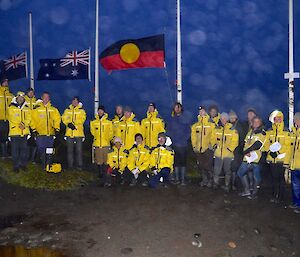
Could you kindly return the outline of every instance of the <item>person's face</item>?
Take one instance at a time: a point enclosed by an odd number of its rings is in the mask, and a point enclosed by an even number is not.
[[[227,124],[228,123],[228,119],[224,117],[221,117],[220,119],[223,126]]]
[[[230,123],[234,124],[237,120],[237,117],[233,116],[230,116]]]
[[[4,87],[8,87],[8,80],[4,80],[6,81],[3,81],[1,85]]]
[[[154,106],[150,105],[149,107],[148,105],[148,112],[154,112],[155,110]]]
[[[218,113],[216,109],[215,110],[214,108],[210,110],[210,116],[212,117],[216,117]]]
[[[75,98],[72,100],[72,104],[74,107],[78,106],[79,102],[77,98]]]
[[[182,108],[178,103],[176,106],[175,104],[174,111],[176,114],[180,114],[182,112]]]
[[[247,113],[248,122],[251,124],[251,120],[252,121],[255,116],[256,118],[256,114],[253,112],[251,111]]]
[[[116,142],[115,145],[116,148],[119,149],[121,148],[121,143],[120,142]]]
[[[162,136],[160,137],[158,137],[158,142],[160,145],[164,145],[166,142],[166,138]]]
[[[28,92],[27,95],[29,98],[33,98],[34,94],[34,92],[32,90]]]
[[[117,106],[115,110],[116,114],[119,116],[123,115],[123,108],[121,106]]]
[[[259,128],[261,126],[261,122],[260,119],[254,118],[252,121],[252,126],[254,130]]]
[[[295,119],[294,122],[296,127],[299,128],[300,128],[300,119]]]
[[[202,110],[199,110],[199,115],[202,117],[206,115],[206,111],[204,109],[200,109]]]
[[[98,115],[101,116],[105,115],[104,114],[104,110],[100,109],[98,111]]]
[[[275,117],[274,119],[274,123],[277,124],[282,123],[283,122],[283,118],[279,116],[280,117]]]
[[[48,94],[43,94],[42,96],[42,100],[45,105],[50,102],[50,95]]]
[[[132,112],[128,111],[127,110],[124,114],[125,118],[129,118],[131,116]]]
[[[139,145],[142,144],[143,140],[141,136],[137,136],[136,138],[136,142],[138,146]]]
[[[16,99],[16,100],[18,104],[18,105],[22,105],[25,101],[24,97],[20,96],[19,95]]]

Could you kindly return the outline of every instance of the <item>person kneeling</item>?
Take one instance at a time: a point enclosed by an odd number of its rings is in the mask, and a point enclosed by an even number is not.
[[[171,147],[167,146],[166,144],[167,138],[165,133],[159,133],[158,136],[158,143],[157,147],[154,148],[151,154],[150,161],[150,166],[153,174],[150,178],[149,182],[149,186],[152,188],[156,188],[158,185],[162,177],[164,185],[170,184],[169,183],[169,176],[172,171],[173,173],[174,157],[174,152]]]
[[[123,147],[121,138],[115,136],[114,141],[114,145],[111,152],[109,154],[108,152],[108,157],[107,162],[108,166],[105,178],[104,179],[104,186],[109,187],[112,185],[112,179],[114,183],[118,183],[121,181],[121,177],[126,167],[127,163],[127,156],[125,148]]]

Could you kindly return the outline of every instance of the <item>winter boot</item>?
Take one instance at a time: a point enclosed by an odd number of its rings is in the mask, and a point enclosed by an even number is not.
[[[173,184],[177,185],[178,184],[180,183],[179,180],[180,167],[175,167],[174,176]]]
[[[248,176],[246,175],[244,175],[241,179],[243,186],[244,190],[240,195],[240,196],[245,197],[245,196],[249,196],[251,195],[250,190],[249,182],[248,180]]]

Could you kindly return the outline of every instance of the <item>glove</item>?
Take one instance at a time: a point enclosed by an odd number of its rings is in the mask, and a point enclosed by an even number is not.
[[[67,126],[69,128],[72,130],[76,130],[76,128],[74,124],[72,123],[68,123]]]
[[[275,159],[278,155],[278,153],[276,152],[272,152],[271,151],[270,156]]]
[[[37,131],[32,131],[32,133],[31,134],[33,138],[36,138],[38,135]]]
[[[55,137],[57,137],[59,135],[60,131],[59,129],[55,129]]]

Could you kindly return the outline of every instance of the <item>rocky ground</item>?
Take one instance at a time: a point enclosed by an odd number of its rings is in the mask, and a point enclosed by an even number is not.
[[[63,192],[50,192],[38,190],[31,190],[13,186],[0,182],[0,245],[23,245],[27,247],[38,247],[43,246],[55,249],[62,249],[69,257],[112,257],[116,256],[183,257],[199,256],[204,257],[277,257],[300,256],[300,216],[295,214],[289,209],[269,203],[268,197],[269,193],[267,189],[261,191],[258,200],[250,200],[239,197],[236,193],[225,194],[221,191],[215,191],[207,189],[201,189],[196,185],[190,185],[185,187],[175,186],[155,190],[147,188],[137,188],[122,187],[107,189],[101,187],[96,183],[75,191]]]

